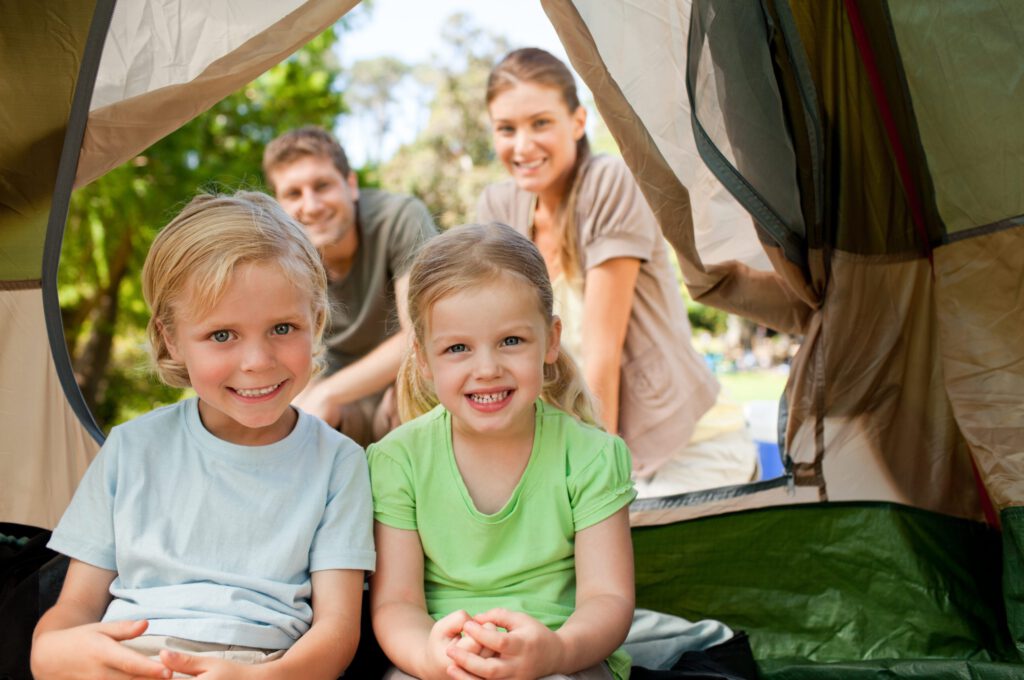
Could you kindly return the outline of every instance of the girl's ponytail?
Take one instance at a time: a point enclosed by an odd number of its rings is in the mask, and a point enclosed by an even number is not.
[[[420,368],[414,343],[410,343],[402,360],[396,380],[396,387],[399,417],[402,422],[406,422],[426,413],[433,409],[439,402],[432,386],[426,379]]]
[[[573,415],[584,423],[601,426],[594,398],[587,387],[574,360],[561,348],[555,362],[544,366],[544,382],[542,390],[542,398],[554,406]]]

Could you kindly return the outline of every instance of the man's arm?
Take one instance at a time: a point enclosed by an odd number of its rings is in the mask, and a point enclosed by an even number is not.
[[[411,324],[408,314],[407,299],[409,276],[405,274],[395,280],[394,287],[400,330],[385,340],[365,356],[333,374],[310,384],[294,401],[295,405],[312,414],[321,418],[334,428],[340,424],[342,407],[363,397],[376,393],[394,382],[400,365],[409,343]]]

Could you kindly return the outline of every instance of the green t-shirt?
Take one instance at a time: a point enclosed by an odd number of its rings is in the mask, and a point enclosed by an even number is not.
[[[575,609],[574,533],[601,522],[632,501],[636,494],[630,476],[630,454],[622,439],[589,426],[538,399],[533,450],[527,466],[504,508],[491,515],[477,511],[457,467],[452,446],[450,413],[441,406],[402,426],[368,449],[375,519],[391,527],[418,531],[424,552],[424,589],[428,611],[436,620],[461,608],[473,615],[498,607],[527,613],[552,629],[559,628]],[[629,677],[629,656],[620,648],[608,660],[616,678]]]

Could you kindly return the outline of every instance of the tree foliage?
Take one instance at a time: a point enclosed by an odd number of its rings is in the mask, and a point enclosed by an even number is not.
[[[424,201],[442,229],[473,219],[477,198],[485,185],[506,175],[495,160],[484,98],[487,77],[491,68],[510,48],[505,39],[474,26],[465,14],[454,14],[442,28],[442,40],[448,47],[448,54],[436,55],[431,63],[417,66],[412,71],[420,85],[431,93],[429,117],[425,127],[412,143],[405,145],[379,168],[380,184],[387,189],[414,194]]]
[[[96,419],[104,429],[161,404],[176,401],[180,391],[161,385],[147,368],[143,331],[148,318],[139,280],[144,257],[155,234],[198,191],[231,191],[241,188],[259,189],[262,185],[260,166],[263,146],[281,131],[302,124],[319,124],[331,130],[346,106],[337,84],[341,72],[332,48],[337,38],[337,29],[328,29],[293,56],[131,160],[73,194],[65,236],[59,275],[59,290],[68,349],[81,390]]]

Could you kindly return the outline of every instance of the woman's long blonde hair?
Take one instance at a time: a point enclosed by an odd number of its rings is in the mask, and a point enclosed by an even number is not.
[[[452,228],[427,242],[414,259],[409,276],[408,307],[414,335],[400,368],[397,383],[399,413],[402,420],[407,421],[429,411],[439,403],[433,387],[423,374],[415,349],[425,346],[429,313],[436,302],[450,295],[493,281],[501,275],[516,277],[536,291],[539,308],[548,326],[554,322],[552,288],[543,257],[531,241],[507,225],[491,223],[486,225],[470,224]],[[597,412],[592,397],[571,357],[560,349],[555,363],[544,365],[544,379],[541,396],[545,401],[589,424],[598,424]]]
[[[488,107],[497,96],[521,83],[530,83],[557,90],[571,114],[581,107],[573,75],[563,62],[545,50],[538,48],[523,48],[508,53],[492,70],[487,80],[486,101]],[[568,280],[580,277],[580,260],[576,219],[576,207],[583,176],[581,169],[590,156],[589,142],[585,132],[576,144],[576,158],[568,179],[569,190],[562,200],[554,217],[556,231],[560,245],[559,263]]]

